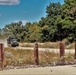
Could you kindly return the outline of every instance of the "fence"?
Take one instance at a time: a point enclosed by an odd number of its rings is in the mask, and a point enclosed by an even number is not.
[[[35,65],[39,65],[39,60],[38,47],[38,43],[35,43],[34,48],[34,63]],[[0,45],[0,66],[1,70],[3,67],[4,55],[4,46],[1,42]],[[61,41],[60,45],[60,49],[59,47],[60,53],[60,58],[64,57],[65,53],[65,47],[63,43]],[[75,44],[75,60],[76,58],[76,42]],[[62,59],[61,61],[63,61]]]
[[[3,63],[4,57],[4,47],[2,43],[0,43],[0,69],[4,68],[3,67]]]

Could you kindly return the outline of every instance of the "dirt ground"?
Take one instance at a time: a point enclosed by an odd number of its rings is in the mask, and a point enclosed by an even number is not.
[[[18,69],[13,69],[0,71],[0,75],[76,75],[76,65],[70,65],[68,66],[58,66],[48,67],[44,67],[32,68]]]

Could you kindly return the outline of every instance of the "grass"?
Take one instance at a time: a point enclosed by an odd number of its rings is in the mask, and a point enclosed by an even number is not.
[[[29,65],[34,65],[34,51],[32,50],[25,50],[10,48],[6,48],[4,49],[5,53],[4,59],[5,57],[4,62],[4,64],[5,66],[10,65],[17,66],[26,65],[31,64]],[[58,53],[50,52],[47,50],[45,51],[39,51],[39,63],[40,65],[51,64],[53,62],[60,61],[60,57]],[[64,57],[65,61],[69,61],[69,62],[74,60],[74,54],[68,54],[68,55]]]
[[[7,48],[3,49],[5,50],[5,61],[4,59],[5,64],[9,65],[13,65],[16,66],[21,65],[32,64],[33,66],[34,62],[34,51],[32,50],[23,50],[19,49],[17,50],[13,48]],[[40,65],[48,63],[49,64],[52,62],[58,58],[59,58],[59,54],[56,54],[52,52],[52,53],[48,51],[44,51],[43,53],[43,51],[39,51],[39,61]],[[56,58],[56,59],[55,59],[55,58]]]
[[[55,61],[57,61],[58,58],[59,60],[59,54],[53,53],[55,52],[50,52],[47,50],[48,51],[40,52],[39,53],[39,62],[41,65],[46,64],[50,64]],[[56,59],[55,60],[55,58],[56,58]]]
[[[33,51],[29,50],[16,50],[12,48],[5,48],[5,62],[9,65],[16,65],[14,66],[18,65],[31,64],[33,64],[33,57],[34,59],[33,55]],[[7,53],[8,53],[8,54],[7,55]],[[9,61],[10,61],[10,62],[9,63]]]
[[[39,48],[56,48],[54,49],[59,48],[60,42],[47,42],[43,43],[38,43]],[[71,43],[65,44],[67,43],[62,41],[64,44],[66,49],[74,49],[75,47],[75,43]],[[34,44],[36,43],[20,43],[20,46],[23,47],[34,47]]]
[[[39,48],[59,48],[59,42],[46,42],[44,43],[38,43]],[[20,46],[23,47],[34,47],[34,43],[20,43]]]

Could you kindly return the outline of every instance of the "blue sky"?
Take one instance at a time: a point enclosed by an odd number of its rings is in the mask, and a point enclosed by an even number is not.
[[[22,21],[24,25],[26,22],[36,22],[37,20],[37,22],[42,18],[40,17],[45,17],[46,15],[46,6],[49,5],[50,2],[60,2],[62,5],[64,2],[64,0],[0,0],[0,28],[3,28],[6,24],[10,24],[11,22],[15,22]]]

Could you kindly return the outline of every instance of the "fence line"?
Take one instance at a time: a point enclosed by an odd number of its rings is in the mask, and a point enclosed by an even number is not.
[[[4,46],[1,42],[0,45],[0,69],[4,68],[3,67],[4,55]]]
[[[38,49],[38,43],[35,43],[34,48],[34,63],[35,65],[39,65],[39,56],[38,51],[39,47]],[[3,68],[4,55],[4,44],[0,43],[0,68]],[[64,57],[64,56],[66,52],[65,51],[65,47],[63,43],[61,41],[59,49],[60,57],[60,58]],[[75,60],[76,58],[76,42],[75,44]]]

